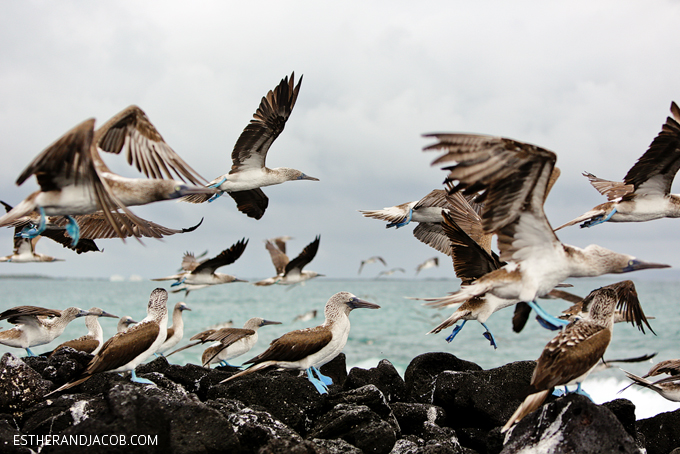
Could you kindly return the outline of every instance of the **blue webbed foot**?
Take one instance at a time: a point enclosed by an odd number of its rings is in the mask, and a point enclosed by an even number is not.
[[[223,184],[227,179],[228,178],[224,177],[221,180],[215,183],[209,185],[206,187],[213,188],[217,188]],[[224,190],[216,193],[208,199],[208,203],[212,202],[224,194]]]
[[[560,389],[556,388],[555,388],[552,393],[553,396],[560,397],[566,394],[566,392]],[[565,385],[565,389],[566,391],[566,387]]]
[[[315,373],[318,378],[324,385],[329,386],[333,384],[333,380],[329,377],[322,374],[319,369],[315,367],[311,367],[311,368],[314,374]]]
[[[214,201],[220,197],[224,194],[224,191],[221,191],[216,193],[208,199],[209,204],[210,203]]]
[[[27,348],[25,349],[26,351],[28,356],[31,357],[37,356],[29,349],[31,348]]]
[[[577,394],[580,394],[585,396],[591,400],[593,400],[591,396],[581,388],[581,383],[577,383],[577,387],[576,391],[573,391]]]
[[[452,342],[456,335],[461,331],[465,324],[467,320],[462,320],[464,321],[460,325],[456,325],[453,330],[451,334],[444,339],[449,343]]]
[[[404,226],[410,223],[412,219],[412,216],[413,210],[411,209],[410,208],[407,216],[405,220],[401,222],[396,222],[387,224],[386,228],[394,227],[399,228]]]
[[[326,385],[318,379],[317,378],[313,376],[311,368],[308,368],[306,372],[307,372],[307,376],[309,381],[312,383],[320,394],[326,394],[328,393],[328,389]]]
[[[489,344],[495,348],[493,349],[497,349],[497,344],[493,335],[490,330],[485,324],[486,323],[481,323],[487,331],[483,333],[483,336],[491,343]]]
[[[587,221],[580,225],[581,228],[585,228],[590,227],[609,221],[613,215],[617,212],[616,207],[614,207],[611,212],[604,216],[603,215],[597,216]]]
[[[531,308],[535,310],[537,314],[537,320],[544,328],[552,330],[558,330],[567,325],[569,322],[565,320],[560,319],[551,315],[541,308],[538,304],[533,301],[529,301],[531,302],[527,302]]]
[[[75,219],[71,216],[67,216],[68,222],[65,228],[67,232],[72,239],[72,247],[76,246],[79,240],[80,236],[80,230],[78,225]]]
[[[134,368],[131,373],[131,381],[136,383],[147,384],[152,384],[156,384],[150,380],[143,378],[137,377]]]
[[[171,284],[171,288],[172,287],[178,286],[184,283],[186,279],[186,276]]]
[[[38,236],[43,233],[46,228],[46,218],[44,210],[42,207],[39,207],[40,219],[37,225],[32,225],[32,227],[25,226],[17,236],[24,238],[34,238]]]

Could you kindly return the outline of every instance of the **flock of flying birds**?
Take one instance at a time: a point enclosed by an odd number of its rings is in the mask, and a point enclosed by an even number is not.
[[[495,348],[496,340],[484,322],[495,312],[507,306],[516,306],[513,322],[518,331],[533,309],[543,327],[560,331],[542,352],[531,380],[534,390],[504,427],[504,431],[539,406],[556,386],[579,385],[601,359],[610,342],[614,321],[629,321],[643,331],[650,327],[630,280],[593,290],[584,300],[558,289],[566,279],[665,267],[592,244],[584,249],[560,243],[545,214],[543,204],[558,175],[555,152],[507,138],[468,134],[429,134],[436,141],[424,149],[443,152],[433,163],[448,172],[443,189],[436,189],[420,200],[379,210],[362,210],[363,215],[388,222],[387,227],[401,227],[415,221],[414,237],[451,257],[456,275],[463,281],[460,289],[448,295],[425,299],[431,307],[456,307],[452,315],[430,332],[434,334],[454,325],[449,343],[468,320],[476,320],[486,328],[484,335]],[[79,124],[39,154],[17,178],[18,186],[34,175],[40,188],[0,217],[0,226],[15,227],[16,253],[6,260],[19,261],[38,256],[34,249],[36,240],[44,235],[80,253],[98,249],[94,241],[101,238],[160,237],[197,229],[169,229],[138,217],[128,207],[173,199],[199,204],[229,194],[243,213],[260,220],[269,202],[261,187],[293,180],[318,180],[294,169],[265,167],[267,150],[282,131],[296,101],[302,79],[295,86],[293,73],[267,94],[234,146],[231,170],[208,183],[167,145],[141,109],[132,105],[95,130],[93,118]],[[183,336],[182,312],[189,309],[184,302],[174,307],[172,327],[168,327],[167,291],[158,288],[151,293],[146,317],[137,323],[128,318],[119,323],[119,332],[104,343],[97,318],[111,316],[99,308],[55,310],[26,306],[9,309],[0,316],[17,326],[0,333],[0,344],[27,349],[53,341],[74,318],[85,316],[93,357],[81,378],[54,391],[69,389],[101,371],[131,371],[133,380],[140,381],[133,369],[153,354],[162,354],[174,348]],[[584,174],[608,200],[559,228],[577,224],[588,227],[604,222],[640,222],[666,217],[680,217],[680,196],[670,194],[671,183],[680,166],[680,108],[672,102],[671,115],[646,152],[619,183]],[[317,369],[338,355],[348,339],[350,310],[379,307],[342,291],[327,300],[323,325],[290,332],[272,342],[268,350],[245,363],[251,366],[226,380],[272,366],[303,370],[319,392],[326,392],[331,380]],[[200,261],[191,253],[184,254],[181,272],[153,280],[174,280],[173,291],[189,291],[239,279],[215,271],[239,259],[249,240],[242,239],[215,257]],[[213,341],[202,357],[203,365],[226,362],[250,350],[257,339],[258,328],[275,322],[253,317],[243,328],[218,327],[193,335],[191,346]],[[295,284],[320,275],[302,268],[314,258],[321,240],[318,236],[292,261],[285,253],[286,236],[266,241],[277,274],[254,285]],[[669,399],[680,401],[680,360],[667,360],[654,367],[644,378],[626,374],[637,384],[648,387]],[[101,159],[100,152],[122,153],[146,178],[125,178],[112,172]],[[553,297],[579,303],[568,316],[554,317],[537,305],[537,299]],[[358,273],[367,264],[385,260],[373,256],[362,262]],[[420,265],[418,271],[439,264],[434,258]],[[647,378],[663,373],[670,377],[652,382]],[[499,254],[490,248],[495,235]]]

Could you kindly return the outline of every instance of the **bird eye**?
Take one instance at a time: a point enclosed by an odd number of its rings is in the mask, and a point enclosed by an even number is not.
[[[629,260],[628,264],[629,266],[633,266],[635,262],[634,260]]]

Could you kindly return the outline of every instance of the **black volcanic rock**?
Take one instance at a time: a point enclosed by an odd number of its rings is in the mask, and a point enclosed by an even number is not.
[[[358,368],[352,368],[347,376],[344,386],[345,389],[355,389],[370,384],[374,385],[381,390],[388,402],[404,402],[407,398],[407,394],[405,382],[391,363],[387,360],[381,360],[377,367],[366,370]]]
[[[585,396],[574,394],[569,394],[546,405],[522,419],[512,430],[501,453],[506,454],[529,452],[543,452],[555,454],[580,453],[640,453],[634,439],[626,431],[615,415],[604,406],[598,406]]]
[[[468,361],[462,360],[451,354],[440,352],[438,353],[428,353],[420,355],[413,359],[407,368],[404,377],[407,392],[411,401],[422,403],[431,404],[433,396],[435,382],[438,375],[444,371],[479,371],[483,369],[476,364]]]
[[[647,454],[665,454],[670,452],[676,448],[680,447],[680,409],[674,411],[661,413],[653,417],[637,421],[638,431],[645,435]]]
[[[40,374],[10,353],[5,353],[0,360],[0,412],[7,413],[25,409],[36,403],[41,401],[43,397],[49,390],[52,383],[43,379]]]

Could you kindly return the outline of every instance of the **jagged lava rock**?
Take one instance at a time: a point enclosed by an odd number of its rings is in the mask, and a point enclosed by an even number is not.
[[[665,454],[670,452],[676,448],[680,448],[680,410],[671,411],[658,414],[653,417],[637,421],[637,430],[645,436],[647,454]]]
[[[435,380],[440,373],[444,371],[480,371],[483,369],[478,365],[468,361],[462,360],[449,353],[441,352],[435,353],[426,353],[418,356],[412,360],[405,371],[404,378],[410,401],[429,404],[433,403],[432,400]]]
[[[360,388],[339,393],[329,395],[326,401],[326,407],[335,407],[340,404],[357,405],[363,405],[368,407],[393,428],[397,438],[399,438],[401,434],[400,426],[385,396],[375,385],[370,384]]]
[[[569,394],[541,407],[524,418],[509,431],[501,454],[536,453],[546,454],[601,453],[641,453],[634,440],[626,431],[623,426],[613,413],[605,407],[597,405],[585,396],[576,394]]]
[[[367,370],[355,367],[351,369],[344,384],[344,389],[355,389],[370,384],[374,385],[381,390],[388,402],[402,402],[407,400],[407,394],[405,382],[389,360],[384,359],[379,362],[376,368],[371,368]]]
[[[22,361],[10,353],[5,353],[0,360],[0,412],[7,413],[11,413],[25,409],[42,400],[43,396],[48,393],[52,383],[43,379],[40,374],[31,368]]]

